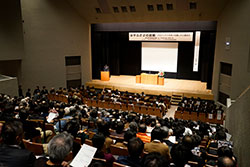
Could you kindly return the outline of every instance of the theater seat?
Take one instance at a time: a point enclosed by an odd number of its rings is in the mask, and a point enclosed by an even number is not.
[[[27,140],[23,140],[24,145],[26,149],[32,152],[36,155],[40,155],[44,154],[43,145],[39,143],[30,142]]]
[[[85,144],[90,145],[88,146],[93,146],[92,141],[93,140],[85,139]]]
[[[117,162],[113,162],[113,167],[128,167],[125,165],[121,164]]]
[[[114,155],[118,155],[121,156],[119,155],[127,156],[128,155],[128,151],[127,148],[123,148],[115,145],[111,145],[110,148],[111,154]]]

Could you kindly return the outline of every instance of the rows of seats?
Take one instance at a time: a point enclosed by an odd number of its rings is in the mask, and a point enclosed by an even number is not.
[[[223,118],[219,117],[219,120],[217,114],[213,114],[201,113],[185,111],[177,110],[175,113],[174,117],[178,119],[188,120],[197,121],[208,122],[214,124],[221,124],[222,126],[223,122]]]
[[[132,111],[143,114],[154,115],[160,117],[164,116],[162,115],[167,111],[163,112],[159,107],[154,107],[142,105],[134,105],[126,104],[114,103],[105,101],[97,100],[99,101],[88,99],[87,100],[86,98],[82,101],[89,106],[104,108],[109,109],[113,109],[127,111]]]
[[[78,135],[82,134],[86,135],[85,144],[93,145],[91,138],[92,139],[96,134],[103,133],[104,135],[103,127],[110,128],[110,132],[113,132],[120,122],[129,125],[123,130],[126,131],[133,129],[131,125],[137,124],[136,137],[138,133],[143,133],[148,136],[153,135],[152,130],[155,129],[160,129],[161,133],[165,135],[163,129],[167,129],[169,135],[176,137],[176,143],[172,143],[175,145],[183,144],[183,138],[186,136],[192,137],[192,134],[203,136],[199,131],[206,129],[206,133],[214,133],[212,125],[200,122],[210,122],[206,120],[206,113],[198,112],[192,112],[184,110],[178,110],[176,113],[176,119],[170,118],[171,119],[165,118],[163,119],[161,115],[156,115],[159,117],[152,117],[149,115],[155,115],[157,111],[161,114],[161,108],[148,105],[138,102],[138,104],[133,102],[129,104],[115,103],[111,100],[110,101],[101,99],[88,97],[84,98],[82,96],[81,100],[73,103],[70,99],[63,95],[52,94],[37,100],[32,98],[32,101],[27,100],[27,104],[32,107],[34,101],[35,102],[42,106],[47,103],[50,112],[55,112],[62,115],[58,119],[54,119],[53,124],[46,123],[45,119],[39,120],[29,120],[40,123],[40,128],[44,131],[51,130],[55,136],[56,132],[54,128],[57,122],[66,121],[66,124],[74,122],[82,126],[77,127]],[[110,146],[109,151],[105,149],[105,151],[118,156],[124,156],[128,155],[128,149],[123,147],[123,148],[115,145],[117,141],[122,142],[124,141],[124,137],[113,135],[112,133],[104,137],[109,138],[114,142]],[[218,155],[211,153],[211,145],[214,134],[209,135],[209,137],[205,135],[199,145],[199,149],[205,151],[206,159],[206,163],[210,160],[218,161]],[[26,148],[38,155],[45,154],[44,145],[42,145],[42,140],[33,139],[35,140],[22,140]],[[200,166],[196,161],[188,161],[187,164],[191,166]],[[79,136],[73,140],[79,144],[82,144],[83,138],[77,138],[83,136]],[[37,106],[32,108],[35,111],[39,111],[39,115],[43,115],[43,108],[36,109]],[[19,110],[14,113],[13,117],[18,118],[23,111]],[[73,120],[64,118],[64,114],[70,114]],[[147,132],[140,131],[141,125],[146,126]],[[63,129],[59,126],[56,133],[61,133]],[[113,166],[122,165],[114,161]],[[19,100],[23,102],[19,106],[24,106],[25,100]],[[68,102],[64,100],[60,97],[68,98]],[[24,112],[30,112],[29,107]],[[199,122],[193,122],[188,120],[194,120]],[[215,127],[219,129],[219,124]],[[46,141],[46,137],[43,140],[44,143]],[[50,97],[50,101],[46,99]],[[15,106],[19,105],[15,102]],[[70,131],[74,131],[73,127]],[[73,159],[72,155],[69,159]],[[96,113],[95,116],[91,114]],[[204,164],[207,166],[211,164]],[[169,145],[170,148],[173,147]],[[163,142],[163,140],[159,142]]]
[[[128,97],[124,96],[121,97],[121,102],[117,103],[115,103],[109,100],[98,100],[98,98],[96,99],[88,98],[81,96],[82,101],[83,103],[88,105],[89,106],[104,108],[109,109],[114,109],[126,111],[135,111],[135,112],[144,114],[153,115],[160,117],[164,116],[167,111],[168,108],[170,108],[170,101],[166,99],[164,99],[164,104],[167,106],[165,107],[159,106],[159,107],[155,105],[157,104],[152,105],[150,102],[138,101],[140,102],[133,101],[133,103],[128,103]],[[58,101],[66,103],[68,103],[68,99],[67,99],[66,95],[60,94],[48,94],[48,98],[49,100]],[[91,89],[91,91],[94,91],[96,89]],[[105,94],[109,96],[110,94],[111,93],[107,94]]]

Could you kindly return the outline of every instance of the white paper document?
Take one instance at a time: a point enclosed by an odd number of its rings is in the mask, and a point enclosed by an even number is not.
[[[50,123],[53,119],[57,117],[57,113],[50,112],[48,116],[47,122],[49,122]]]
[[[226,140],[229,141],[230,141],[230,140],[232,136],[231,134],[227,133],[226,134]]]
[[[170,142],[175,143],[176,143],[176,136],[170,136],[168,139]]]
[[[78,153],[73,160],[70,165],[74,167],[87,167],[91,162],[97,149],[97,148],[84,144],[83,144],[81,148]]]

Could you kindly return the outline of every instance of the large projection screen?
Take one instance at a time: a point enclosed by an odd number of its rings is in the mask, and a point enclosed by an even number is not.
[[[166,42],[142,42],[142,53],[141,70],[144,71],[158,71],[171,72],[176,73],[177,71],[178,48],[178,43],[176,42],[172,43]]]

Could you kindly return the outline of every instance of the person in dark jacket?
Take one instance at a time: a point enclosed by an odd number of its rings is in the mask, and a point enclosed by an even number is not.
[[[32,167],[36,159],[33,153],[27,150],[20,147],[20,145],[22,142],[23,131],[22,124],[21,122],[15,120],[10,122],[6,122],[3,126],[2,131],[2,142],[0,146],[0,163],[2,166],[13,167]]]

